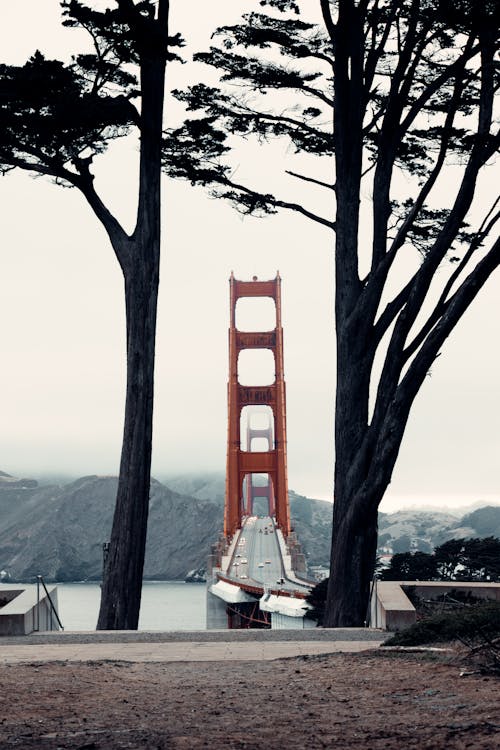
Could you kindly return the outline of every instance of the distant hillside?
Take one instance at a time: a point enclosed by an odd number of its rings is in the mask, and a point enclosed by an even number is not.
[[[500,539],[500,506],[487,506],[478,509],[464,516],[461,521],[462,526],[474,529],[475,535],[481,537],[494,536]]]
[[[329,566],[331,539],[332,517],[333,507],[331,503],[319,500],[310,499],[290,491],[289,493],[292,527],[296,532],[305,554],[308,565],[318,565]]]
[[[187,495],[196,499],[216,501],[222,505],[224,503],[225,489],[225,474],[218,472],[195,474],[184,475],[169,475],[162,478],[162,482],[172,490],[180,494]]]
[[[0,489],[27,488],[33,488],[38,486],[38,481],[31,479],[19,479],[12,476],[0,470]]]
[[[462,517],[454,513],[422,510],[400,511],[389,514],[379,512],[379,553],[386,551],[390,553],[417,550],[430,552],[438,545],[451,538],[486,536],[491,535],[500,537],[500,506],[492,506],[478,509]],[[332,516],[332,503],[308,498],[289,491],[292,522],[310,565],[320,565],[329,566]],[[166,478],[165,483],[176,491],[197,497],[223,502],[225,483],[223,473],[187,475]]]
[[[0,571],[5,571],[13,580],[26,581],[41,573],[48,581],[99,580],[102,570],[102,544],[109,539],[117,485],[116,477],[88,476],[65,485],[39,486],[35,480],[19,480],[0,471]],[[204,567],[210,547],[220,535],[223,521],[224,476],[219,474],[167,478],[168,486],[153,479],[151,487],[150,517],[145,564],[145,578],[161,580],[183,579],[189,570]],[[388,553],[415,550],[429,551],[449,538],[497,535],[500,539],[500,506],[490,506],[475,510],[461,518],[447,513],[416,511],[379,514],[379,551]],[[332,505],[328,502],[313,500],[289,491],[292,525],[302,545],[308,564],[328,566],[331,537]]]
[[[102,544],[109,539],[117,485],[117,478],[92,476],[83,478],[63,487],[48,487],[15,492],[0,490],[0,570],[4,570],[14,580],[28,580],[39,573],[49,580],[70,581],[74,580],[99,579],[102,571]],[[153,480],[151,487],[150,515],[145,566],[145,578],[158,580],[183,579],[188,570],[205,566],[209,546],[218,536],[222,523],[222,505],[208,501],[201,501],[175,493]]]
[[[332,513],[332,504],[321,500],[315,500],[302,496],[290,490],[289,495],[292,526],[297,533],[309,565],[327,565],[330,553]],[[165,477],[165,483],[172,489],[199,499],[203,499],[215,501],[223,505],[225,489],[225,476],[221,472],[212,474],[171,476]]]
[[[418,550],[431,553],[435,547],[452,538],[464,538],[494,536],[500,538],[500,506],[488,506],[476,510],[461,517],[447,513],[420,511],[401,511],[390,514],[379,513],[379,552],[384,548],[394,553]]]

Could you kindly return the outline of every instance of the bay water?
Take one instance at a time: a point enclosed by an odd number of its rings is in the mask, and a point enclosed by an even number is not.
[[[206,585],[199,583],[186,583],[178,581],[143,582],[139,626],[139,630],[173,631],[178,630],[206,630]],[[99,583],[80,582],[82,583],[57,583],[58,612],[65,631],[95,630],[100,602],[101,589]]]

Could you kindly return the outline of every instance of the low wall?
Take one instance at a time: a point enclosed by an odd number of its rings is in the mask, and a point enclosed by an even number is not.
[[[370,626],[393,631],[404,629],[416,622],[416,610],[403,589],[412,587],[418,595],[428,599],[434,599],[441,595],[456,590],[481,598],[500,601],[500,583],[465,582],[402,581],[375,581],[370,602]]]

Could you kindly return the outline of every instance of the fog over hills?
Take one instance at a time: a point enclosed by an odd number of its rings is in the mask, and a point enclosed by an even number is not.
[[[116,476],[88,476],[69,483],[42,486],[32,479],[18,479],[0,471],[0,570],[5,579],[27,581],[40,573],[49,581],[99,580],[102,569],[102,544],[109,539],[117,484]],[[144,575],[146,579],[167,580],[183,579],[189,570],[203,568],[211,545],[220,536],[223,520],[224,477],[220,474],[191,475],[167,477],[164,482],[152,481],[148,534]],[[428,551],[450,538],[493,535],[500,538],[500,505],[479,508],[463,516],[440,512],[406,511],[379,515],[379,547],[381,551],[398,552],[417,549]],[[290,491],[292,524],[302,544],[309,565],[328,565],[330,545],[332,504],[307,498]]]

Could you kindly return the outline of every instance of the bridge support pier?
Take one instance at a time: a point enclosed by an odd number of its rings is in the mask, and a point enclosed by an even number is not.
[[[297,573],[305,575],[307,572],[307,564],[305,555],[302,551],[302,547],[295,532],[290,532],[286,541],[287,547],[291,560],[291,568]]]
[[[221,599],[210,592],[208,588],[210,584],[208,578],[207,582],[206,603],[206,629],[228,629],[228,625],[227,604]]]

